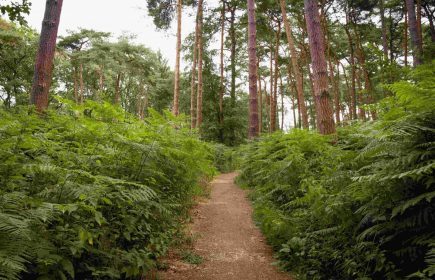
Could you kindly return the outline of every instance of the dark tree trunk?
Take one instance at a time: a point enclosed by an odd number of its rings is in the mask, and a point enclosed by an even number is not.
[[[47,0],[41,32],[38,51],[36,56],[35,69],[31,94],[30,103],[36,106],[37,112],[42,112],[48,108],[48,97],[52,79],[53,61],[55,53],[56,41],[63,1],[64,0]]]
[[[423,8],[425,11],[426,17],[428,18],[430,31],[431,36],[431,40],[434,44],[435,42],[435,34],[434,17],[434,11],[432,11],[430,4],[426,3],[423,3]]]
[[[255,9],[255,4],[254,0],[247,0],[248,12],[248,45],[249,67],[249,130],[248,137],[251,139],[257,137],[259,133],[258,114],[257,86],[257,69],[256,40],[256,32]]]
[[[279,71],[279,48],[280,44],[281,24],[279,20],[278,21],[278,29],[276,35],[276,41],[274,58],[275,65],[274,69],[273,86],[273,93],[270,94],[273,95],[273,99],[272,97],[273,102],[271,105],[271,132],[274,132],[277,128],[277,100],[278,82],[278,78],[280,74]]]
[[[404,39],[403,37],[404,43],[404,62],[405,66],[408,66],[408,17],[406,0],[404,0]]]
[[[262,132],[263,126],[262,128],[263,122],[263,102],[262,93],[261,82],[261,78],[259,74],[259,70],[260,64],[259,66],[260,58],[258,58],[257,61],[257,67],[258,85],[258,101],[259,105],[258,109],[259,117],[259,131],[260,135]]]
[[[355,57],[355,52],[352,37],[351,33],[350,35],[349,27],[346,27],[345,30],[348,38],[350,55],[350,61],[349,61],[351,69],[351,77],[350,98],[350,115],[351,119],[357,119],[356,98],[356,89],[355,82],[356,78]],[[348,25],[349,22],[345,23]]]
[[[120,94],[121,86],[121,74],[120,72],[117,76],[115,85],[115,89],[114,104],[119,104],[121,99],[121,92]]]
[[[408,26],[411,39],[411,46],[413,53],[413,63],[414,67],[421,64],[422,62],[422,44],[420,40],[420,38],[418,34],[418,26],[416,17],[414,0],[406,0],[407,9],[408,17]]]
[[[313,68],[313,76],[315,100],[317,104],[317,125],[318,129],[321,134],[330,134],[335,133],[335,124],[334,124],[332,108],[330,102],[330,98],[328,84],[327,66],[326,63],[324,45],[324,36],[321,28],[319,12],[317,2],[317,0],[305,0],[304,3],[306,23],[307,25],[307,31],[309,39],[311,57]]]

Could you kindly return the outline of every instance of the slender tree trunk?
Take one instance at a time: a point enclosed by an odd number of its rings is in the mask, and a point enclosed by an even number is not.
[[[251,140],[259,135],[258,107],[257,92],[257,66],[256,43],[256,32],[255,9],[255,0],[247,0],[248,14],[248,45],[249,67],[249,131],[248,136]]]
[[[230,27],[229,34],[230,32],[231,49],[230,54],[231,68],[231,88],[230,90],[231,106],[233,110],[235,108],[236,98],[236,46],[237,40],[236,42],[235,17],[235,10],[236,12],[235,6],[228,10],[230,10]]]
[[[308,119],[308,115],[307,110],[305,105],[305,101],[303,89],[303,77],[299,70],[298,55],[296,51],[295,44],[293,38],[291,27],[290,23],[287,16],[286,8],[286,4],[285,0],[280,0],[281,11],[286,32],[287,40],[290,52],[293,73],[295,77],[296,83],[296,88],[298,96],[298,107],[300,107],[302,118],[302,124],[304,129],[309,129]]]
[[[384,57],[385,61],[388,61],[388,44],[387,31],[385,19],[384,0],[380,0],[379,2],[380,8],[381,25],[382,33],[382,37],[383,49]]]
[[[39,112],[45,111],[48,107],[48,100],[49,92],[52,80],[53,61],[55,53],[56,41],[63,1],[64,0],[47,0],[44,17],[42,24],[41,32],[38,51],[36,57],[35,68],[30,99],[30,103],[36,106],[36,110]]]
[[[321,28],[317,0],[304,0],[305,16],[306,19],[308,38],[309,36],[311,58],[313,66],[313,70],[315,101],[317,104],[317,123],[318,129],[321,134],[330,134],[335,133],[335,127],[329,93],[328,84],[327,66],[326,63],[324,45],[324,36]]]
[[[273,109],[272,109],[274,101],[273,98],[274,80],[273,63],[274,59],[273,46],[271,41],[270,48],[270,84],[269,105],[269,133],[273,132],[272,127],[273,115],[272,113]]]
[[[281,23],[278,19],[278,29],[276,35],[276,39],[275,52],[274,56],[275,58],[274,63],[275,61],[274,75],[273,80],[274,78],[273,87],[273,99],[273,104],[271,104],[271,132],[274,132],[277,128],[277,96],[278,85],[279,69],[279,51],[280,41],[281,27]]]
[[[365,121],[365,111],[363,107],[364,103],[363,93],[363,89],[361,81],[362,80],[361,73],[363,71],[359,70],[357,74],[357,78],[358,94],[358,102],[359,118],[364,121]]]
[[[262,93],[261,82],[261,78],[259,74],[259,70],[260,66],[259,64],[260,62],[260,58],[258,58],[257,61],[257,67],[258,85],[258,100],[259,106],[258,110],[259,116],[259,132],[261,135],[263,128],[262,126],[263,122],[263,106]]]
[[[405,66],[408,66],[408,20],[407,5],[406,0],[404,0],[404,62]]]
[[[203,5],[202,7],[203,2],[204,1],[200,0],[198,2],[198,77],[197,100],[197,120],[196,127],[200,129],[200,128],[202,124],[202,112],[203,86],[203,36],[202,32],[203,16]]]
[[[348,112],[349,110],[348,118],[346,118],[344,112],[343,115],[343,120],[351,120],[353,119],[352,112],[351,94],[352,94],[351,88],[349,84],[347,75],[346,74],[346,70],[343,64],[341,64],[343,70],[343,74],[346,85],[347,90],[348,94],[347,93],[347,98],[345,98],[346,102],[348,105]],[[346,106],[342,106],[343,109]]]
[[[198,20],[199,10],[197,12],[195,27],[195,36],[193,48],[193,59],[191,73],[191,88],[190,105],[191,127],[193,130],[196,126],[196,76],[197,61],[198,47]],[[199,9],[199,5],[198,8]]]
[[[219,121],[220,139],[222,143],[224,139],[224,122],[223,103],[223,99],[225,91],[224,76],[224,44],[225,22],[225,3],[223,0],[222,4],[221,19],[221,32],[220,59],[220,84],[219,105]]]
[[[414,0],[406,0],[407,9],[408,17],[408,26],[411,39],[411,46],[413,53],[413,63],[414,67],[421,64],[422,62],[422,47],[420,39],[418,33],[418,26],[415,11],[415,7]]]
[[[180,68],[181,46],[181,36],[182,14],[182,0],[177,0],[177,27],[176,54],[175,74],[174,83],[174,91],[173,104],[172,113],[177,116],[179,115],[179,105],[180,83]]]
[[[317,129],[318,125],[317,124],[318,119],[317,114],[318,114],[315,92],[314,80],[313,75],[311,71],[309,64],[307,67],[308,68],[308,72],[310,84],[310,90],[313,102],[310,103],[310,109],[311,107],[310,115],[312,116],[312,120],[313,128],[316,129]],[[313,103],[314,101],[314,106],[315,108],[313,109]]]

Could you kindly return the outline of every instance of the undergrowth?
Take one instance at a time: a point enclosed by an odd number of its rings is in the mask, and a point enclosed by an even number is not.
[[[411,74],[408,81],[394,84],[388,87],[395,94],[380,103],[381,120],[373,123],[360,123],[339,130],[339,142],[333,146],[330,138],[311,132],[294,130],[287,134],[278,133],[265,137],[242,148],[244,153],[242,173],[238,179],[240,183],[253,189],[252,196],[255,209],[255,219],[276,251],[281,266],[297,275],[298,279],[432,279],[435,275],[435,173],[435,95],[434,64],[421,66]]]
[[[163,116],[151,111],[151,116],[143,122],[108,104],[98,104],[90,101],[82,106],[76,106],[71,102],[58,98],[56,108],[40,117],[27,107],[17,107],[8,111],[0,110],[0,279],[140,279],[155,267],[157,258],[165,253],[187,215],[194,196],[200,193],[199,179],[210,178],[216,172],[212,166],[214,149],[211,145],[202,142],[184,126],[185,121],[167,114]]]

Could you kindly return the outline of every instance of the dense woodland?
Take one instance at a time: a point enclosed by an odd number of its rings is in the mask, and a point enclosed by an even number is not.
[[[207,182],[218,172],[240,170],[239,183],[250,190],[256,221],[275,251],[279,266],[298,279],[433,279],[435,275],[435,48],[435,0],[274,0],[220,1],[144,0],[157,29],[165,32],[176,23],[176,64],[170,66],[162,54],[136,42],[133,34],[114,38],[113,34],[82,28],[58,36],[58,28],[62,21],[62,0],[48,0],[40,34],[27,25],[26,16],[32,7],[31,0],[0,2],[0,212],[0,279],[143,279],[159,266],[159,259],[183,236],[182,229],[196,196],[204,195]],[[195,16],[195,29],[182,41],[182,16],[187,9]]]

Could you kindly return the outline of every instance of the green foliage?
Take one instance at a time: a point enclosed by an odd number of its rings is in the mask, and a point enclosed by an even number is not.
[[[45,116],[37,116],[26,107],[16,107],[11,111],[0,110],[0,279],[139,279],[155,266],[155,260],[165,252],[186,215],[194,194],[198,193],[198,178],[213,176],[212,151],[208,145],[200,141],[184,127],[185,120],[172,117],[168,112],[164,117],[151,110],[151,116],[142,123],[123,111],[106,103],[100,104],[90,101],[81,106],[57,97],[57,110],[48,112]]]
[[[334,147],[329,143],[330,139],[310,132],[294,130],[287,134],[273,134],[243,148],[245,154],[240,182],[254,189],[252,196],[255,208],[255,218],[275,250],[282,266],[292,271],[301,279],[433,279],[435,272],[434,252],[435,240],[435,210],[434,206],[435,190],[435,151],[434,147],[435,135],[435,98],[433,74],[435,64],[428,64],[418,68],[410,74],[408,81],[393,84],[388,88],[396,94],[381,103],[382,119],[374,123],[357,124],[339,130],[339,142]]]

